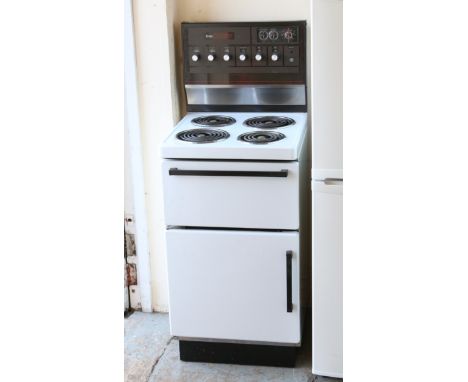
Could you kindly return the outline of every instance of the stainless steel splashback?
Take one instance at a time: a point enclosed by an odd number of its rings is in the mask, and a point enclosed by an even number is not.
[[[199,85],[187,84],[185,86],[187,97],[187,103],[194,105],[237,105],[241,106],[252,105],[286,105],[290,106],[297,105],[306,105],[306,89],[305,85]]]

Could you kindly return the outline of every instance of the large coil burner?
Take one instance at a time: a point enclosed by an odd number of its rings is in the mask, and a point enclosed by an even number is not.
[[[183,141],[195,143],[210,143],[229,138],[230,135],[226,131],[217,129],[218,130],[206,129],[193,129],[187,130],[181,132],[177,134],[177,138]]]

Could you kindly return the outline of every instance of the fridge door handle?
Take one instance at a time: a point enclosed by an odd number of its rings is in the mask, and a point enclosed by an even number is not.
[[[321,181],[323,181],[325,185],[342,185],[343,183],[343,179],[341,178],[326,178]]]
[[[288,169],[283,169],[279,171],[242,171],[220,170],[186,170],[175,168],[169,168],[169,175],[190,176],[229,176],[252,177],[275,177],[286,178],[288,175]]]
[[[291,251],[287,251],[286,254],[286,279],[287,283],[286,287],[287,297],[287,312],[292,312],[293,308],[292,299],[292,258],[293,252]]]

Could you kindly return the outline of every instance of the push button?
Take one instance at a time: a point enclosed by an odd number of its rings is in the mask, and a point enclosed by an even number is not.
[[[285,46],[284,49],[284,65],[287,66],[298,66],[299,64],[299,47],[297,46]]]

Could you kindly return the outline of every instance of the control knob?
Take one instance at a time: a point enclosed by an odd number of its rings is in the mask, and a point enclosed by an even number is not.
[[[241,61],[245,61],[247,57],[246,56],[244,53],[241,53],[239,56],[239,60]]]
[[[214,53],[210,53],[207,57],[207,58],[209,62],[213,62],[215,59],[215,55]]]
[[[255,56],[255,60],[257,61],[261,61],[263,58],[263,57],[261,53],[262,52],[258,52]]]
[[[223,60],[226,62],[230,61],[230,56],[227,52],[225,55],[224,53]]]
[[[191,58],[193,62],[197,62],[198,61],[200,57],[198,53],[194,53]]]
[[[279,57],[278,53],[273,53],[271,56],[271,60],[275,62],[278,61]]]

